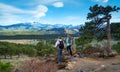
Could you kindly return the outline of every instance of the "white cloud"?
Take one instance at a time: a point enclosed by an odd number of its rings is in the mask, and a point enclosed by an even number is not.
[[[63,7],[64,6],[63,2],[56,2],[52,4],[54,5],[52,6],[59,7]]]
[[[108,0],[103,0],[103,2],[108,2]]]
[[[15,23],[19,23],[20,21],[19,22],[20,19],[21,18],[15,15],[9,14],[5,14],[1,16],[0,19],[0,24],[4,25],[14,24]],[[9,23],[10,24],[8,24],[8,23]]]
[[[1,25],[6,24],[6,25],[10,24],[24,22],[29,22],[33,21],[38,20],[42,17],[46,15],[46,13],[48,10],[48,8],[46,6],[42,5],[37,6],[35,9],[31,10],[25,10],[21,9],[8,5],[0,3],[0,25],[3,24]]]
[[[100,2],[104,2],[105,3],[109,1],[110,0],[93,0],[91,1]]]
[[[60,0],[37,0],[35,1],[41,4],[50,4],[58,1]]]
[[[22,14],[23,10],[16,8],[12,6],[0,3],[0,7],[1,13],[5,12],[6,13],[14,13],[21,12]]]
[[[45,14],[48,10],[48,8],[47,7],[43,5],[39,5],[35,11],[34,10],[35,15],[34,16],[38,18],[41,17],[45,16],[47,14]]]

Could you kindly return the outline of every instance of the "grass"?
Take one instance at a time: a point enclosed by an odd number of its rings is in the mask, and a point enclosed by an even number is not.
[[[26,39],[17,40],[13,40],[9,39],[11,40],[0,40],[0,41],[5,42],[7,42],[19,44],[30,44],[35,45],[40,41],[38,40],[34,40],[30,39],[32,40],[28,39],[30,40]]]
[[[27,60],[31,60],[31,58],[27,56],[23,55],[19,58],[15,56],[14,55],[12,59],[0,59],[1,62],[9,63],[12,64],[13,68],[14,67],[13,71],[20,66],[23,61]]]

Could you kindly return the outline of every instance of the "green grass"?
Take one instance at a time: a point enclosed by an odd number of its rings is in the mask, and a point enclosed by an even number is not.
[[[7,36],[14,35],[38,35],[51,34],[56,34],[56,32],[54,31],[50,31],[50,32],[45,30],[39,31],[34,31],[36,30],[32,31],[33,30],[29,31],[31,30],[26,31],[14,30],[2,30],[1,32],[0,30],[0,34],[3,35],[9,35]]]

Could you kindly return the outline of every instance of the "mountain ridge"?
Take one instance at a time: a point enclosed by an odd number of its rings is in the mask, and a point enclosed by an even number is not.
[[[3,26],[0,25],[0,33],[4,35],[8,33],[8,35],[11,34],[15,34],[16,32],[16,35],[18,31],[19,33],[17,34],[26,34],[25,32],[28,31],[26,32],[30,32],[28,33],[27,34],[45,34],[43,33],[47,34],[48,33],[53,34],[57,34],[69,32],[70,34],[74,34],[79,31],[79,28],[83,25],[78,25],[74,26],[70,24],[71,25],[59,24],[44,24],[36,22],[32,22],[34,23],[21,23],[9,25]],[[32,33],[32,32],[36,32],[37,33]]]

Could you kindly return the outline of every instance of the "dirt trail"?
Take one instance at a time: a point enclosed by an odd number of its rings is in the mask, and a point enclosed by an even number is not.
[[[72,70],[69,70],[69,72],[120,72],[120,55],[117,56],[112,58],[105,59],[101,58],[77,58],[76,64]]]

